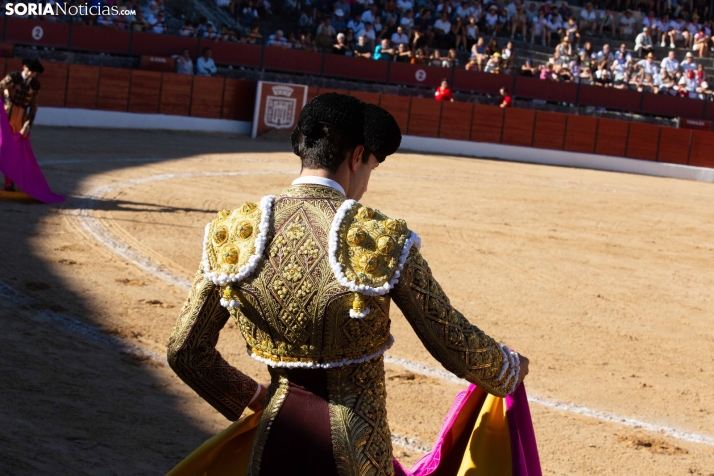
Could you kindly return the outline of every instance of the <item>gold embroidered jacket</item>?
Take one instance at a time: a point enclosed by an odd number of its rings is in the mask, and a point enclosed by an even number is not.
[[[203,261],[169,342],[168,360],[173,369],[191,387],[229,419],[236,420],[254,395],[258,384],[224,361],[215,349],[219,331],[230,316],[235,319],[247,343],[251,356],[270,365],[273,379],[255,442],[250,474],[258,474],[262,449],[267,439],[270,426],[287,394],[287,379],[281,369],[295,367],[327,369],[333,449],[340,475],[393,475],[391,441],[386,416],[383,352],[391,345],[389,310],[393,299],[431,354],[448,370],[500,397],[514,390],[518,374],[518,357],[474,326],[451,305],[418,249],[419,239],[402,220],[392,220],[376,210],[361,206],[330,187],[315,185],[290,186],[279,197],[265,197],[259,205],[248,203],[236,210],[219,212],[218,217],[206,227]]]

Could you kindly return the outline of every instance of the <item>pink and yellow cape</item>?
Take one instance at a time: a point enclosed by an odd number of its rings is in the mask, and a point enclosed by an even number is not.
[[[502,399],[491,395],[471,384],[467,389],[458,394],[440,430],[433,449],[408,470],[394,458],[395,476],[542,476],[534,432],[524,385],[520,385],[514,394]],[[207,441],[169,472],[167,476],[233,476],[246,474],[252,450],[252,445],[260,413],[252,413],[242,418],[217,435]]]
[[[25,138],[19,133],[13,133],[6,112],[0,107],[0,157],[0,173],[9,178],[24,192],[38,200],[47,203],[55,203],[64,201],[65,197],[53,193],[50,188],[38,164],[31,147],[29,137]]]

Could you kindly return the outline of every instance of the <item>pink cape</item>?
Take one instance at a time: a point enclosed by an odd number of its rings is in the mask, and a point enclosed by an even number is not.
[[[13,133],[4,109],[0,116],[0,172],[14,182],[24,192],[38,200],[47,203],[55,203],[64,201],[65,197],[53,193],[50,188],[38,164],[31,147],[29,137],[25,138],[19,133]]]

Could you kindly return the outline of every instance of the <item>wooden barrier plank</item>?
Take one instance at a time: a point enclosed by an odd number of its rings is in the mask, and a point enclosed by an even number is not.
[[[626,151],[629,126],[629,122],[609,119],[599,119],[598,124],[595,150],[595,154],[619,157],[624,157]]]
[[[642,94],[650,94],[648,93],[641,93],[631,90],[623,90],[598,86],[582,85],[581,83],[579,92],[578,101],[579,105],[588,105],[610,109],[638,112],[640,109],[640,103],[642,99]]]
[[[318,92],[318,88],[316,87],[310,86],[308,87],[307,102],[308,102],[314,98],[319,94]]]
[[[190,111],[193,76],[173,73],[164,73],[161,88],[161,97],[159,111],[162,114],[188,116]]]
[[[714,168],[714,154],[711,153],[714,149],[714,133],[701,131],[692,131],[692,138],[689,161],[689,165],[693,166],[702,167]]]
[[[504,113],[504,109],[496,106],[478,104],[474,104],[473,118],[471,126],[471,141],[491,143],[500,143],[502,134]]]
[[[224,78],[214,77],[195,76],[192,91],[190,115],[195,117],[216,118],[221,118],[221,109],[223,100],[224,84]]]
[[[680,129],[669,127],[661,127],[657,161],[662,162],[671,163],[683,165],[687,165],[689,157],[689,151],[692,138],[692,130],[686,129]]]
[[[386,61],[374,61],[367,59],[328,54],[324,56],[323,73],[324,76],[330,76],[348,78],[352,80],[365,80],[380,83],[387,83],[387,74],[390,63]]]
[[[351,91],[350,94],[351,95],[363,101],[363,102],[379,106],[380,97],[380,93],[376,93],[357,91]]]
[[[327,88],[321,87],[319,88],[318,89],[318,95],[329,93],[336,93],[346,95],[350,95],[350,91],[342,89]]]
[[[199,40],[195,38],[172,35],[157,34],[148,32],[134,32],[132,37],[131,46],[131,54],[136,55],[147,55],[166,56],[179,55],[183,53],[184,49],[188,49],[191,53],[192,57],[197,53]]]
[[[577,93],[578,85],[575,83],[570,83],[547,81],[543,81],[537,78],[520,76],[516,77],[515,96],[536,99],[540,99],[553,102],[558,102],[575,103],[577,99]]]
[[[450,81],[452,74],[452,70],[438,67],[415,64],[392,62],[389,68],[389,77],[388,82],[391,84],[406,84],[410,85],[430,87],[434,88],[440,86],[443,79]]]
[[[262,52],[262,47],[258,45],[253,45],[220,41],[201,39],[199,44],[198,55],[202,54],[205,48],[211,48],[213,53],[212,57],[217,64],[225,64],[252,67],[257,68],[261,66]]]
[[[542,111],[538,111],[536,114],[535,126],[533,138],[533,147],[540,148],[558,150],[563,150],[565,138],[566,123],[568,115],[564,114]]]
[[[503,126],[502,143],[509,145],[524,146],[528,147],[532,146],[535,118],[535,111],[526,109],[506,108]]]
[[[0,77],[4,78],[5,77],[6,63],[6,58],[2,57],[4,58],[0,58]],[[1,21],[0,24],[2,23]]]
[[[412,98],[411,102],[408,126],[407,134],[422,137],[438,137],[442,102],[429,98]]]
[[[633,122],[630,124],[627,145],[626,157],[635,159],[657,161],[657,152],[659,141],[660,126]]]
[[[48,46],[66,48],[69,43],[69,32],[70,24],[62,22],[43,21],[37,20],[12,17],[2,17],[6,19],[5,41],[17,44],[23,44],[37,46]]]
[[[79,23],[73,23],[71,29],[70,44],[70,48],[79,50],[100,51],[104,53],[129,54],[131,41],[131,32],[127,30],[118,30],[100,27],[86,26]]]
[[[254,112],[257,88],[257,83],[252,81],[233,79],[226,79],[223,94],[223,100],[221,116],[224,119],[228,119],[242,121],[252,121]]]
[[[102,67],[100,71],[99,86],[97,108],[103,110],[126,112],[128,108],[130,86],[132,74],[132,70],[122,68]]]
[[[70,108],[91,109],[95,109],[97,101],[99,76],[99,67],[86,65],[72,64],[69,67],[69,71],[67,87],[66,107]]]
[[[43,74],[38,77],[41,85],[39,101],[40,107],[65,107],[66,103],[66,94],[69,65],[65,63],[51,62],[42,62],[45,69]],[[7,59],[7,72],[22,70],[21,60]]]
[[[588,116],[568,115],[564,146],[564,150],[572,152],[589,153],[594,153],[595,147],[595,142],[598,123],[597,118]]]
[[[22,61],[17,58],[7,58],[6,63],[6,74],[7,74],[13,71],[23,71]],[[45,72],[47,69],[47,63],[43,62],[43,66],[45,66]],[[44,74],[43,72],[43,77],[47,76],[46,75],[46,71]],[[63,64],[61,63],[51,63],[54,64]],[[68,66],[65,63],[65,68]],[[65,74],[68,70],[65,69]],[[66,76],[65,79],[66,81]]]
[[[455,70],[454,77],[453,89],[459,91],[470,91],[491,94],[498,94],[500,89],[504,87],[511,91],[513,83],[513,77],[508,75],[485,73],[463,70]]]
[[[129,112],[148,113],[158,113],[162,79],[162,73],[150,71],[133,70],[130,85]]]
[[[287,71],[291,73],[301,73],[313,75],[320,75],[321,73],[323,54],[314,52],[286,49],[278,47],[265,47],[263,55],[263,68],[267,70]]]
[[[642,105],[642,112],[659,116],[682,117],[701,120],[704,117],[706,102],[698,99],[684,98],[659,94],[644,94]]]
[[[410,106],[410,98],[408,97],[392,95],[381,95],[380,102],[380,107],[390,112],[395,119],[403,134],[405,134],[408,129],[409,114]]]
[[[439,131],[439,137],[447,139],[462,140],[469,140],[471,133],[471,127],[474,105],[470,103],[456,102],[449,102],[445,101],[442,103],[441,120]]]

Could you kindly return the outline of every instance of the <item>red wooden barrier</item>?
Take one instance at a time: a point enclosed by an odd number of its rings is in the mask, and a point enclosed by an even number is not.
[[[133,70],[118,68],[102,67],[100,71],[98,94],[97,108],[102,110],[119,111],[126,112],[128,108],[130,84]]]
[[[491,143],[500,143],[503,131],[504,109],[495,106],[475,104],[473,114],[471,136],[471,141]]]
[[[370,104],[379,105],[380,97],[379,93],[374,93],[357,91],[353,91],[349,93],[355,97],[365,102]]]
[[[327,76],[340,77],[354,79],[358,79],[383,83],[387,82],[387,75],[389,63],[385,61],[378,61],[362,58],[357,58],[330,54],[326,54],[325,58],[323,75]]]
[[[706,114],[705,119],[710,121],[714,121],[714,102],[711,101],[706,103]]]
[[[309,102],[311,99],[315,98],[318,94],[318,89],[319,88],[310,86],[308,89],[307,101]]]
[[[387,95],[382,95],[380,99],[380,106],[392,114],[400,128],[403,134],[408,130],[408,125],[410,105],[410,98],[408,97]]]
[[[159,111],[162,114],[188,116],[190,111],[190,105],[193,81],[193,76],[173,73],[164,73],[161,86],[161,97]]]
[[[130,84],[129,105],[129,112],[148,113],[157,113],[159,109],[159,101],[160,97],[162,73],[150,71],[133,70]]]
[[[602,155],[607,155],[619,157],[624,157],[626,152],[629,124],[628,122],[609,119],[599,119],[598,123],[595,153]]]
[[[444,78],[450,81],[452,73],[451,68],[444,68],[413,64],[392,62],[390,65],[389,78],[389,83],[396,84],[404,84],[431,87],[438,87]]]
[[[223,94],[222,112],[221,117],[225,119],[229,119],[243,121],[253,121],[254,106],[256,98],[257,84],[255,81],[251,81],[232,79],[226,79]]]
[[[661,127],[657,161],[662,162],[687,165],[692,137],[692,131],[685,129],[678,129],[670,127]]]
[[[642,112],[656,115],[678,117],[685,117],[693,119],[702,119],[705,111],[706,102],[700,100],[655,94],[646,94],[643,95]]]
[[[693,166],[702,167],[714,168],[714,154],[711,152],[714,151],[714,133],[708,132],[692,131],[692,138],[689,161],[689,165]]]
[[[69,23],[50,22],[8,17],[5,32],[5,41],[15,43],[46,46],[61,47],[67,47],[69,42]]]
[[[568,115],[564,146],[564,150],[571,152],[593,153],[595,148],[595,142],[598,124],[597,118],[585,116]]]
[[[509,145],[523,146],[532,147],[535,117],[535,111],[526,109],[506,108],[503,126],[502,143]]]
[[[516,96],[534,99],[540,99],[553,102],[557,102],[576,103],[577,97],[577,89],[578,85],[574,83],[567,83],[541,80],[536,78],[518,76],[516,80],[515,92]]]
[[[147,70],[175,73],[176,71],[176,61],[173,57],[142,55],[140,62],[140,69]]]
[[[474,104],[458,102],[445,102],[442,103],[441,120],[439,131],[439,137],[447,139],[466,140],[470,140]]]
[[[131,47],[131,54],[136,55],[147,55],[164,56],[181,55],[185,49],[189,49],[192,55],[196,53],[199,41],[195,38],[183,37],[176,35],[157,34],[145,32],[134,32]]]
[[[409,119],[407,134],[423,137],[438,137],[442,102],[429,98],[412,98]]]
[[[539,111],[536,113],[535,128],[533,138],[533,147],[558,150],[563,150],[567,118],[566,114]]]
[[[191,102],[190,115],[195,117],[216,118],[221,118],[221,108],[223,100],[224,84],[224,78],[213,77],[195,76],[193,83]]]
[[[55,107],[65,107],[66,103],[65,101],[67,89],[67,82],[69,65],[65,63],[51,62],[44,62],[43,65],[45,69],[44,73],[38,77],[41,84],[41,93],[39,99],[40,106]],[[6,72],[21,70],[22,68],[20,60],[8,58]]]
[[[4,58],[0,58],[0,77],[4,78],[5,76],[6,59]]]
[[[597,86],[580,85],[580,90],[578,102],[580,104],[619,110],[634,111],[639,111],[642,93],[635,91],[614,89]]]
[[[14,45],[10,43],[0,43],[0,57],[8,58],[12,58],[13,57],[14,49]],[[0,39],[1,37],[1,31],[0,33]]]
[[[69,65],[69,73],[67,86],[66,107],[70,108],[95,109],[97,101],[99,77],[99,67],[75,64]]]
[[[257,68],[261,66],[262,46],[254,45],[216,41],[202,39],[200,42],[197,55],[202,55],[205,48],[212,48],[213,58],[216,63]],[[192,57],[194,52],[192,49]]]
[[[81,50],[98,51],[109,53],[124,54],[129,54],[131,41],[131,32],[123,30],[116,30],[98,27],[91,27],[76,23],[72,25],[70,39],[70,48]]]
[[[264,53],[263,67],[267,70],[287,71],[301,73],[318,75],[321,71],[323,55],[318,53],[303,51],[299,51],[277,47],[266,47]]]
[[[630,158],[657,161],[657,152],[659,141],[660,126],[650,124],[636,123],[634,122],[630,124],[627,145],[626,157]]]
[[[490,94],[497,94],[502,87],[506,87],[510,92],[513,84],[513,77],[509,75],[494,74],[477,72],[462,70],[456,70],[454,76],[454,80],[453,89],[461,91],[469,91]]]

